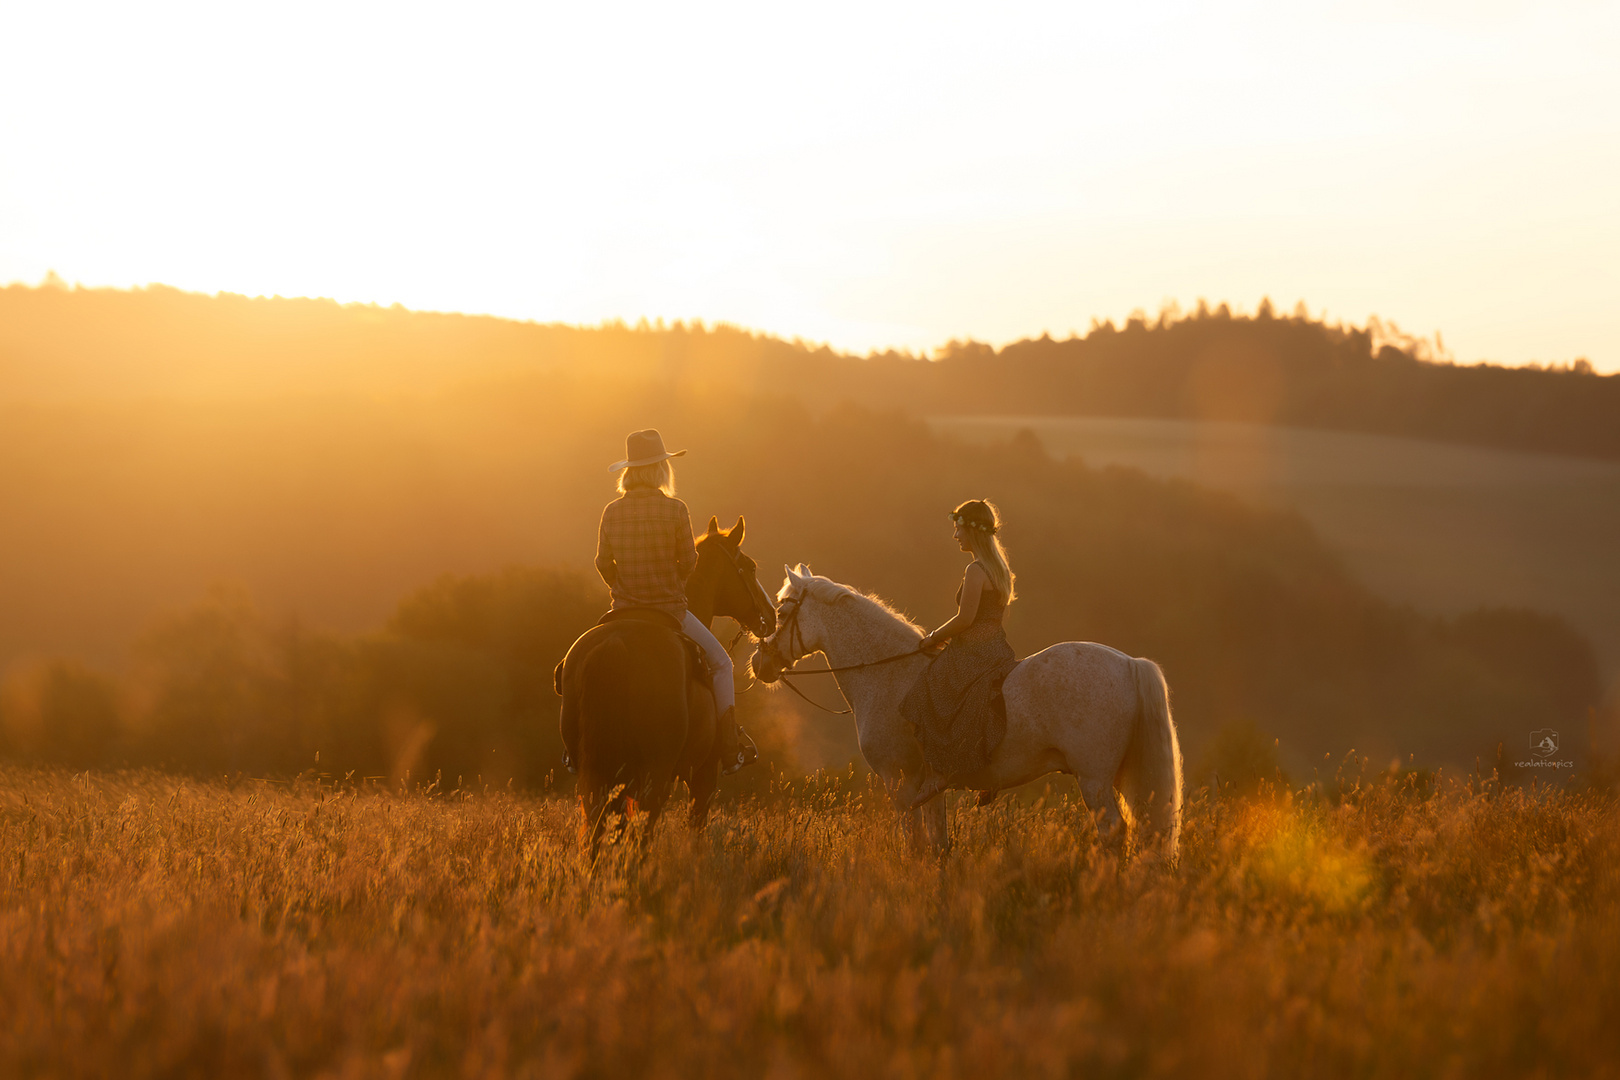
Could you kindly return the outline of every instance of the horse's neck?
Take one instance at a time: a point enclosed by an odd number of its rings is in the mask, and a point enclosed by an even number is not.
[[[706,627],[710,626],[714,617],[715,595],[715,585],[713,575],[703,570],[695,570],[686,583],[687,599],[687,610]]]
[[[852,600],[847,602],[823,605],[821,615],[823,629],[821,649],[834,666],[864,663],[905,652],[916,647],[918,637],[899,619]]]
[[[889,660],[914,650],[918,643],[917,635],[901,621],[885,613],[853,603],[826,605],[823,617],[822,650],[832,667],[840,667]],[[839,673],[835,676],[840,688],[855,710],[857,724],[861,724],[863,712],[869,717],[876,710],[887,709],[892,697],[895,706],[916,677],[916,660],[903,660]]]

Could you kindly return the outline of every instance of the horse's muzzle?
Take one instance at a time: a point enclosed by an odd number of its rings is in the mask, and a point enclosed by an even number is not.
[[[775,657],[768,655],[764,643],[757,649],[752,658],[750,664],[751,671],[755,679],[762,683],[773,683],[779,679],[784,668]]]

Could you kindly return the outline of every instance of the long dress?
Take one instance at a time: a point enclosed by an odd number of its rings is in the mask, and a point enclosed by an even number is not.
[[[1006,603],[994,585],[986,583],[972,624],[951,638],[903,699],[899,711],[921,740],[929,768],[948,780],[964,777],[984,767],[1006,733],[1006,715],[1001,699],[1001,683],[1018,663],[1001,625]]]

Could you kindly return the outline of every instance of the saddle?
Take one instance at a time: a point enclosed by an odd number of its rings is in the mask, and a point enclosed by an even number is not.
[[[693,674],[701,677],[701,685],[708,685],[712,680],[712,672],[702,646],[683,632],[681,620],[664,610],[655,608],[631,608],[611,609],[600,618],[597,625],[623,621],[637,621],[658,625],[675,633],[688,654],[689,664]]]
[[[610,610],[600,618],[597,625],[603,625],[611,622],[629,620],[653,623],[682,634],[682,621],[663,609],[630,607]]]

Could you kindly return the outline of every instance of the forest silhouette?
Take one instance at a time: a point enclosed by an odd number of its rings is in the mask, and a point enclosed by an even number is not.
[[[1283,373],[1320,366],[1334,378],[1522,379],[1555,404],[1573,386],[1565,424],[1491,427],[1483,397],[1381,419],[1386,425],[1433,424],[1441,437],[1567,438],[1620,381],[1577,372],[1453,368],[1371,352],[1371,336],[1296,319],[1237,319],[1218,313],[991,351],[958,345],[938,362],[894,356],[859,359],[727,328],[564,328],[311,301],[200,297],[160,288],[136,290],[0,290],[0,594],[0,751],[79,767],[148,763],[200,774],[326,772],[542,786],[558,762],[550,666],[606,604],[590,568],[596,518],[612,489],[607,469],[628,430],[654,425],[691,454],[680,461],[680,489],[698,521],[748,515],[749,551],[766,569],[793,561],[886,597],[923,622],[943,622],[961,566],[944,512],[967,497],[991,497],[1002,507],[1022,598],[1008,613],[1008,635],[1021,655],[1066,639],[1101,641],[1163,664],[1190,757],[1228,769],[1301,771],[1346,749],[1415,767],[1494,761],[1536,728],[1561,727],[1577,750],[1602,689],[1590,646],[1556,617],[1491,609],[1442,620],[1385,603],[1356,581],[1299,518],[1185,484],[1051,458],[1031,435],[983,448],[939,438],[916,415],[953,410],[1040,412],[1018,394],[1135,408],[1249,410],[1242,418],[1301,423],[1304,381],[1245,382],[1241,356],[1219,380],[1197,373],[1221,342],[1270,341]],[[784,768],[809,767],[805,747],[818,741],[855,756],[848,722],[808,716],[773,691],[744,694],[748,721]],[[1609,453],[1596,426],[1582,452]],[[1138,384],[1100,374],[1140,366]]]
[[[1428,359],[1434,347],[1374,318],[1360,328],[1312,320],[1303,309],[1282,317],[1264,300],[1255,316],[1234,315],[1226,304],[1096,325],[1083,337],[1026,339],[997,350],[983,343],[951,341],[932,359],[891,351],[860,357],[721,325],[616,323],[587,328],[315,300],[191,294],[160,286],[134,290],[13,287],[0,288],[0,402],[123,397],[422,392],[477,378],[546,371],[790,396],[819,408],[846,400],[913,414],[1091,415],[1240,421],[1392,434],[1521,450],[1620,458],[1620,374],[1597,375],[1585,359],[1549,366],[1460,365]]]

